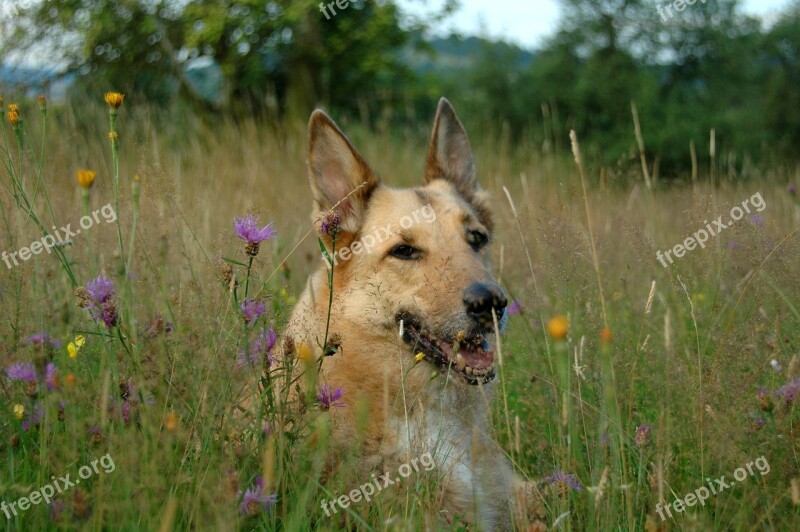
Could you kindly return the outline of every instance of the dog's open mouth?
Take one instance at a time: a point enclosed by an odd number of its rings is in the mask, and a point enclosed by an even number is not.
[[[428,361],[445,371],[453,371],[462,377],[467,384],[473,385],[490,383],[495,377],[494,358],[494,352],[490,350],[488,340],[482,335],[465,336],[461,338],[440,338],[433,335],[420,326],[418,320],[404,314],[398,317],[397,323],[401,323],[402,338],[412,349],[414,353],[422,353]]]

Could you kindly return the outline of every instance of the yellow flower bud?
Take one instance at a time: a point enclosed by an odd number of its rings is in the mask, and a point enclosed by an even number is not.
[[[124,94],[117,92],[107,92],[105,95],[105,100],[108,105],[114,109],[118,109],[123,103],[124,99]]]
[[[9,109],[8,116],[9,122],[10,122],[12,126],[16,127],[19,125],[20,119],[18,111]]]
[[[89,170],[79,170],[77,173],[77,180],[80,186],[88,190],[93,186],[96,176],[96,172]]]

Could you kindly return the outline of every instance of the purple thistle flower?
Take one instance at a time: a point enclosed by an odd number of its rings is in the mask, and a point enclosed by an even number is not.
[[[122,404],[121,411],[122,419],[127,426],[131,420],[131,412],[132,406],[130,401],[126,400]]]
[[[318,387],[318,393],[316,399],[321,406],[323,410],[328,410],[333,407],[342,408],[346,406],[346,404],[338,400],[342,398],[344,391],[342,387],[335,389],[329,385],[322,385]]]
[[[65,511],[65,503],[59,499],[51,501],[49,512],[51,520],[55,522],[59,522],[61,518],[61,514]]]
[[[518,300],[513,300],[510,305],[509,304],[505,311],[509,317],[522,313],[523,309],[522,306]]]
[[[87,282],[86,286],[86,290],[89,296],[98,306],[109,301],[114,297],[115,293],[112,281],[101,274],[96,278]]]
[[[59,383],[56,366],[51,362],[46,365],[46,385],[48,390],[52,390],[58,387]]]
[[[264,303],[248,299],[239,304],[246,324],[250,325],[258,319],[265,311],[265,307]]]
[[[272,222],[263,227],[259,228],[260,223],[259,218],[252,215],[248,215],[243,217],[239,217],[234,220],[234,226],[237,236],[248,244],[251,245],[259,244],[264,241],[272,239],[277,235]]]
[[[61,341],[57,339],[53,339],[47,332],[40,332],[28,337],[24,342],[25,343],[37,346],[42,347],[48,346],[54,349],[58,349],[62,345]]]
[[[21,425],[24,431],[28,431],[32,428],[38,426],[39,422],[44,416],[44,409],[42,405],[41,401],[36,401],[32,409],[33,410],[28,411],[24,420],[22,420]]]
[[[246,356],[244,350],[240,351],[237,364],[240,368],[249,365],[257,367],[261,364],[261,362],[265,357],[270,367],[274,361],[271,352],[276,343],[276,332],[271,328],[267,330],[261,328],[249,345],[248,356]]]
[[[12,380],[16,380],[31,383],[35,383],[37,379],[36,371],[34,365],[29,362],[20,362],[13,364],[6,369],[7,376]]]
[[[642,447],[648,444],[650,440],[651,432],[651,426],[647,423],[643,423],[642,425],[636,428],[635,437],[635,441],[636,445]]]
[[[341,218],[337,212],[333,211],[329,211],[317,219],[319,226],[319,232],[322,236],[335,237],[338,233],[340,229]]]
[[[789,382],[775,392],[775,395],[782,398],[785,403],[789,403],[793,402],[800,391],[800,377],[798,377]]]
[[[87,282],[85,289],[75,293],[80,297],[78,305],[90,312],[90,316],[97,322],[102,321],[110,330],[117,324],[118,316],[116,304],[114,300],[115,292],[112,281],[100,274],[98,277]]]
[[[558,469],[556,469],[553,475],[545,478],[547,482],[559,488],[570,488],[578,491],[582,491],[582,486],[577,480],[576,475],[572,474],[567,474]]]
[[[264,493],[263,477],[257,476],[255,484],[246,490],[239,507],[240,513],[246,516],[256,516],[260,511],[268,512],[277,500],[277,494],[268,495]]]

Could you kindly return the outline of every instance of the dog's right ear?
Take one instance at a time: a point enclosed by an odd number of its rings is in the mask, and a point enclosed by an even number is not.
[[[361,225],[366,204],[370,196],[380,182],[361,156],[329,116],[321,110],[317,110],[312,113],[309,124],[308,174],[315,203],[315,218],[333,209],[340,215],[340,230],[351,233],[356,233]]]

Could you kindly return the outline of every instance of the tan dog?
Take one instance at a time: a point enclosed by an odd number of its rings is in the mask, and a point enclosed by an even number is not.
[[[504,452],[492,441],[489,414],[495,374],[495,316],[501,323],[507,300],[490,273],[489,246],[494,228],[486,193],[478,184],[470,142],[450,103],[442,98],[436,116],[424,174],[425,186],[399,190],[383,185],[331,119],[319,110],[310,119],[308,164],[316,221],[333,211],[340,215],[329,332],[336,334],[336,355],[323,357],[320,382],[344,389],[344,408],[331,408],[334,439],[341,448],[354,445],[357,404],[367,403],[369,424],[363,448],[349,451],[359,454],[365,480],[371,472],[391,471],[426,451],[432,453],[441,477],[439,518],[471,523],[483,530],[510,529],[520,511],[515,502],[533,490],[516,476]],[[287,333],[296,345],[321,346],[325,335],[329,296],[327,266],[313,274],[288,324]]]

